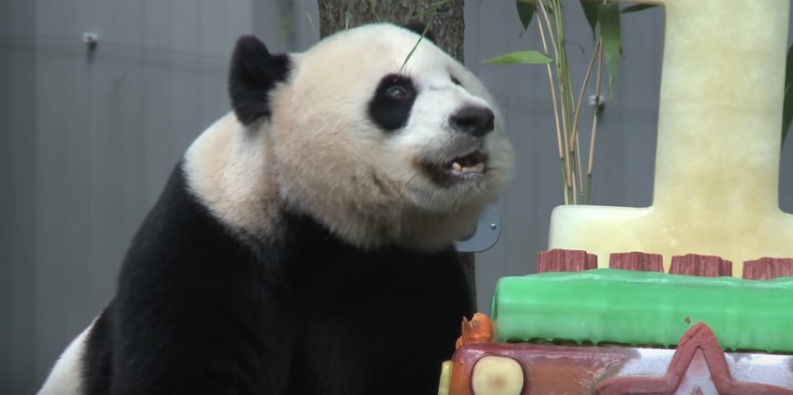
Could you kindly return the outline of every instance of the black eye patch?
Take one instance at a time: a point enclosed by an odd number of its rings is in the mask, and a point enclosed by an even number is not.
[[[405,126],[409,118],[411,110],[417,94],[415,87],[409,77],[397,74],[389,74],[381,79],[368,106],[368,112],[370,117],[374,123],[384,130],[389,131],[393,131]]]

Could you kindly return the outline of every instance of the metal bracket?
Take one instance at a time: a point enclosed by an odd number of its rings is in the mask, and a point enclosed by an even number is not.
[[[82,35],[82,39],[83,43],[87,46],[89,50],[91,50],[95,49],[98,43],[98,36],[96,33],[90,32],[84,32]]]
[[[486,251],[496,244],[500,237],[501,233],[501,219],[494,205],[486,206],[479,218],[475,231],[469,238],[463,240],[459,240],[455,242],[456,247],[459,252],[472,253],[482,252]]]
[[[599,108],[604,106],[606,102],[606,98],[602,95],[590,95],[588,98],[588,102],[589,106]]]

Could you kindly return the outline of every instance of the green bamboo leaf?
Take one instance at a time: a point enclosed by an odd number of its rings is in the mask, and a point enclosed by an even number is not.
[[[598,23],[598,11],[600,4],[600,0],[580,0],[581,6],[587,21],[590,26],[594,40],[595,37],[596,27]]]
[[[538,51],[532,50],[526,51],[518,51],[505,54],[485,60],[483,63],[490,64],[547,64],[552,62],[551,58],[550,58]]]
[[[793,45],[788,50],[786,64],[786,71],[784,92],[783,111],[782,136],[782,143],[784,144],[788,131],[793,120]]]
[[[374,17],[377,22],[381,22],[381,18],[379,16],[377,12],[377,0],[370,0],[370,8]]]
[[[626,7],[621,10],[621,13],[628,13],[641,11],[647,9],[653,8],[659,6],[656,4],[634,4],[636,5],[628,6]]]
[[[516,5],[519,17],[525,31],[527,29],[531,22],[536,9],[536,0],[516,0]]]
[[[348,10],[345,11],[344,24],[344,29],[346,30],[350,28],[350,23],[352,19],[352,15],[350,11]]]
[[[621,32],[619,7],[617,3],[600,4],[598,11],[598,18],[600,25],[600,32],[603,43],[604,54],[609,83],[609,95],[613,94],[613,89],[619,67],[620,57],[622,52],[621,41]]]

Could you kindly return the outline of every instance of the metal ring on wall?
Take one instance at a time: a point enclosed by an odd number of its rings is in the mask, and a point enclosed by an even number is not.
[[[480,216],[474,233],[468,238],[463,240],[459,240],[455,242],[456,247],[459,252],[472,253],[482,252],[486,251],[496,244],[500,237],[501,231],[501,219],[494,205],[487,205]]]

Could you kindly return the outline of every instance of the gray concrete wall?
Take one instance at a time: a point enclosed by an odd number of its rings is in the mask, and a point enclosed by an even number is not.
[[[225,91],[227,62],[236,37],[253,30],[253,0],[174,0],[120,1],[4,0],[0,2],[0,117],[4,125],[0,133],[0,314],[0,394],[31,394],[69,341],[90,322],[110,298],[115,287],[115,276],[130,238],[159,193],[168,174],[187,145],[206,125],[230,109]],[[99,34],[99,46],[91,53],[81,41],[83,31]]]
[[[117,0],[0,0],[0,191],[0,394],[27,394],[37,386],[69,340],[85,327],[111,297],[119,264],[131,236],[160,191],[167,174],[187,145],[208,123],[228,110],[225,88],[225,66],[236,36],[255,32],[275,50],[300,50],[317,40],[316,3],[290,0],[149,0],[133,2]],[[535,30],[522,35],[513,2],[491,0],[466,2],[466,63],[489,85],[504,108],[516,148],[519,171],[498,205],[505,223],[501,241],[493,249],[477,256],[479,308],[487,313],[497,277],[533,272],[535,252],[546,248],[550,210],[562,201],[555,139],[545,72],[541,67],[481,65],[482,60],[508,51],[540,47]],[[625,55],[614,96],[606,105],[598,139],[594,199],[596,204],[646,206],[651,199],[663,22],[661,9],[632,15],[624,20]],[[783,152],[781,206],[793,213],[793,144],[789,143]],[[569,17],[571,43],[591,51],[590,37],[582,16],[576,12]],[[100,44],[91,54],[80,41],[84,31],[98,32]],[[573,67],[583,71],[585,55],[574,55]]]
[[[33,174],[36,166],[35,145],[35,94],[33,90],[37,55],[33,49],[34,34],[36,29],[34,2],[0,2],[0,118],[2,126],[0,130],[0,393],[22,394],[24,380],[15,379],[19,377],[30,379],[35,369],[33,355],[35,316],[33,293],[35,286],[35,225],[33,219],[35,208],[35,180]]]

